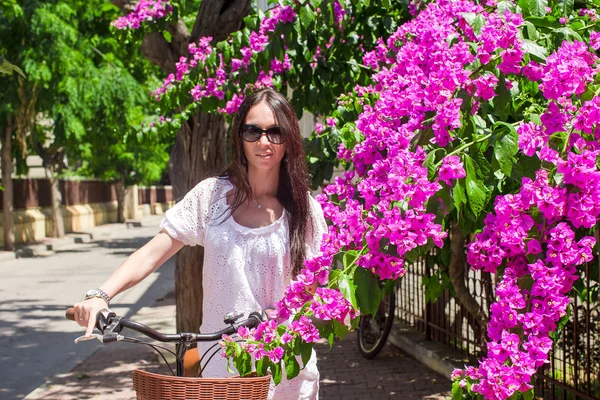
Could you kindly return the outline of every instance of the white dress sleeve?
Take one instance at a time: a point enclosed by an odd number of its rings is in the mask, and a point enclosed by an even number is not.
[[[306,242],[306,259],[312,258],[321,254],[320,248],[323,235],[328,232],[328,227],[320,204],[309,194],[309,205],[310,215],[312,223],[308,223]]]
[[[165,216],[160,225],[172,238],[179,240],[188,246],[204,245],[205,233],[205,228],[209,218],[210,210],[211,206],[215,200],[215,195],[221,191],[221,185],[218,178],[209,178],[196,185],[192,190],[188,192],[184,198],[173,207],[165,212]]]

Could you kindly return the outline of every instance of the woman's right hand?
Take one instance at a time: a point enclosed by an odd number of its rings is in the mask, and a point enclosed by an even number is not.
[[[108,303],[104,299],[95,297],[81,302],[74,305],[74,313],[75,321],[81,326],[86,328],[85,337],[89,337],[93,331],[96,321],[97,314],[100,310],[108,308]]]

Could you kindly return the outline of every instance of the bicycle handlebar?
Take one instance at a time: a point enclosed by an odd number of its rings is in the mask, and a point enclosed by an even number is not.
[[[202,334],[204,333],[188,333],[164,334],[140,323],[117,316],[114,312],[107,310],[101,310],[96,317],[96,327],[104,334],[105,330],[109,330],[109,335],[114,336],[115,341],[117,335],[123,328],[127,328],[143,334],[157,341],[164,342],[183,342],[215,341],[221,339],[223,334],[230,335],[237,332],[240,326],[251,328],[258,326],[264,320],[259,312],[252,312],[247,319],[237,322],[232,322],[229,327],[214,333]],[[65,313],[65,318],[75,321],[73,308],[68,308]],[[113,340],[105,340],[106,343]]]

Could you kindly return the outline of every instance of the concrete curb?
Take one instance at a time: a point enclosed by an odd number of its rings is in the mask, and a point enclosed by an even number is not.
[[[389,336],[389,342],[404,351],[429,368],[450,379],[452,371],[456,368],[463,368],[467,360],[463,359],[460,353],[440,343],[432,341],[427,341],[424,334],[411,328],[407,325],[396,321]]]
[[[136,220],[133,226],[129,221],[125,223],[115,223],[100,225],[92,228],[87,232],[74,232],[66,234],[64,238],[46,238],[41,241],[33,243],[18,245],[12,257],[6,259],[41,257],[46,257],[54,255],[56,251],[68,251],[77,249],[79,245],[84,244],[91,243],[101,235],[97,233],[104,229],[107,229],[107,225],[111,225],[113,229],[125,229],[138,228],[143,226],[143,219],[141,220]],[[2,255],[0,251],[0,260],[3,260]],[[155,218],[153,214],[150,218]]]

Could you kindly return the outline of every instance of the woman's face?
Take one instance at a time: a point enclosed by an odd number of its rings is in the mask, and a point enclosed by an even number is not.
[[[272,143],[268,140],[267,136],[264,132],[256,142],[248,142],[242,138],[244,152],[247,160],[249,168],[254,168],[260,170],[266,170],[274,168],[279,169],[282,160],[285,154],[285,144],[276,144]],[[278,125],[275,115],[271,108],[264,102],[260,102],[253,106],[249,111],[243,125],[253,125],[263,130],[279,126]]]

